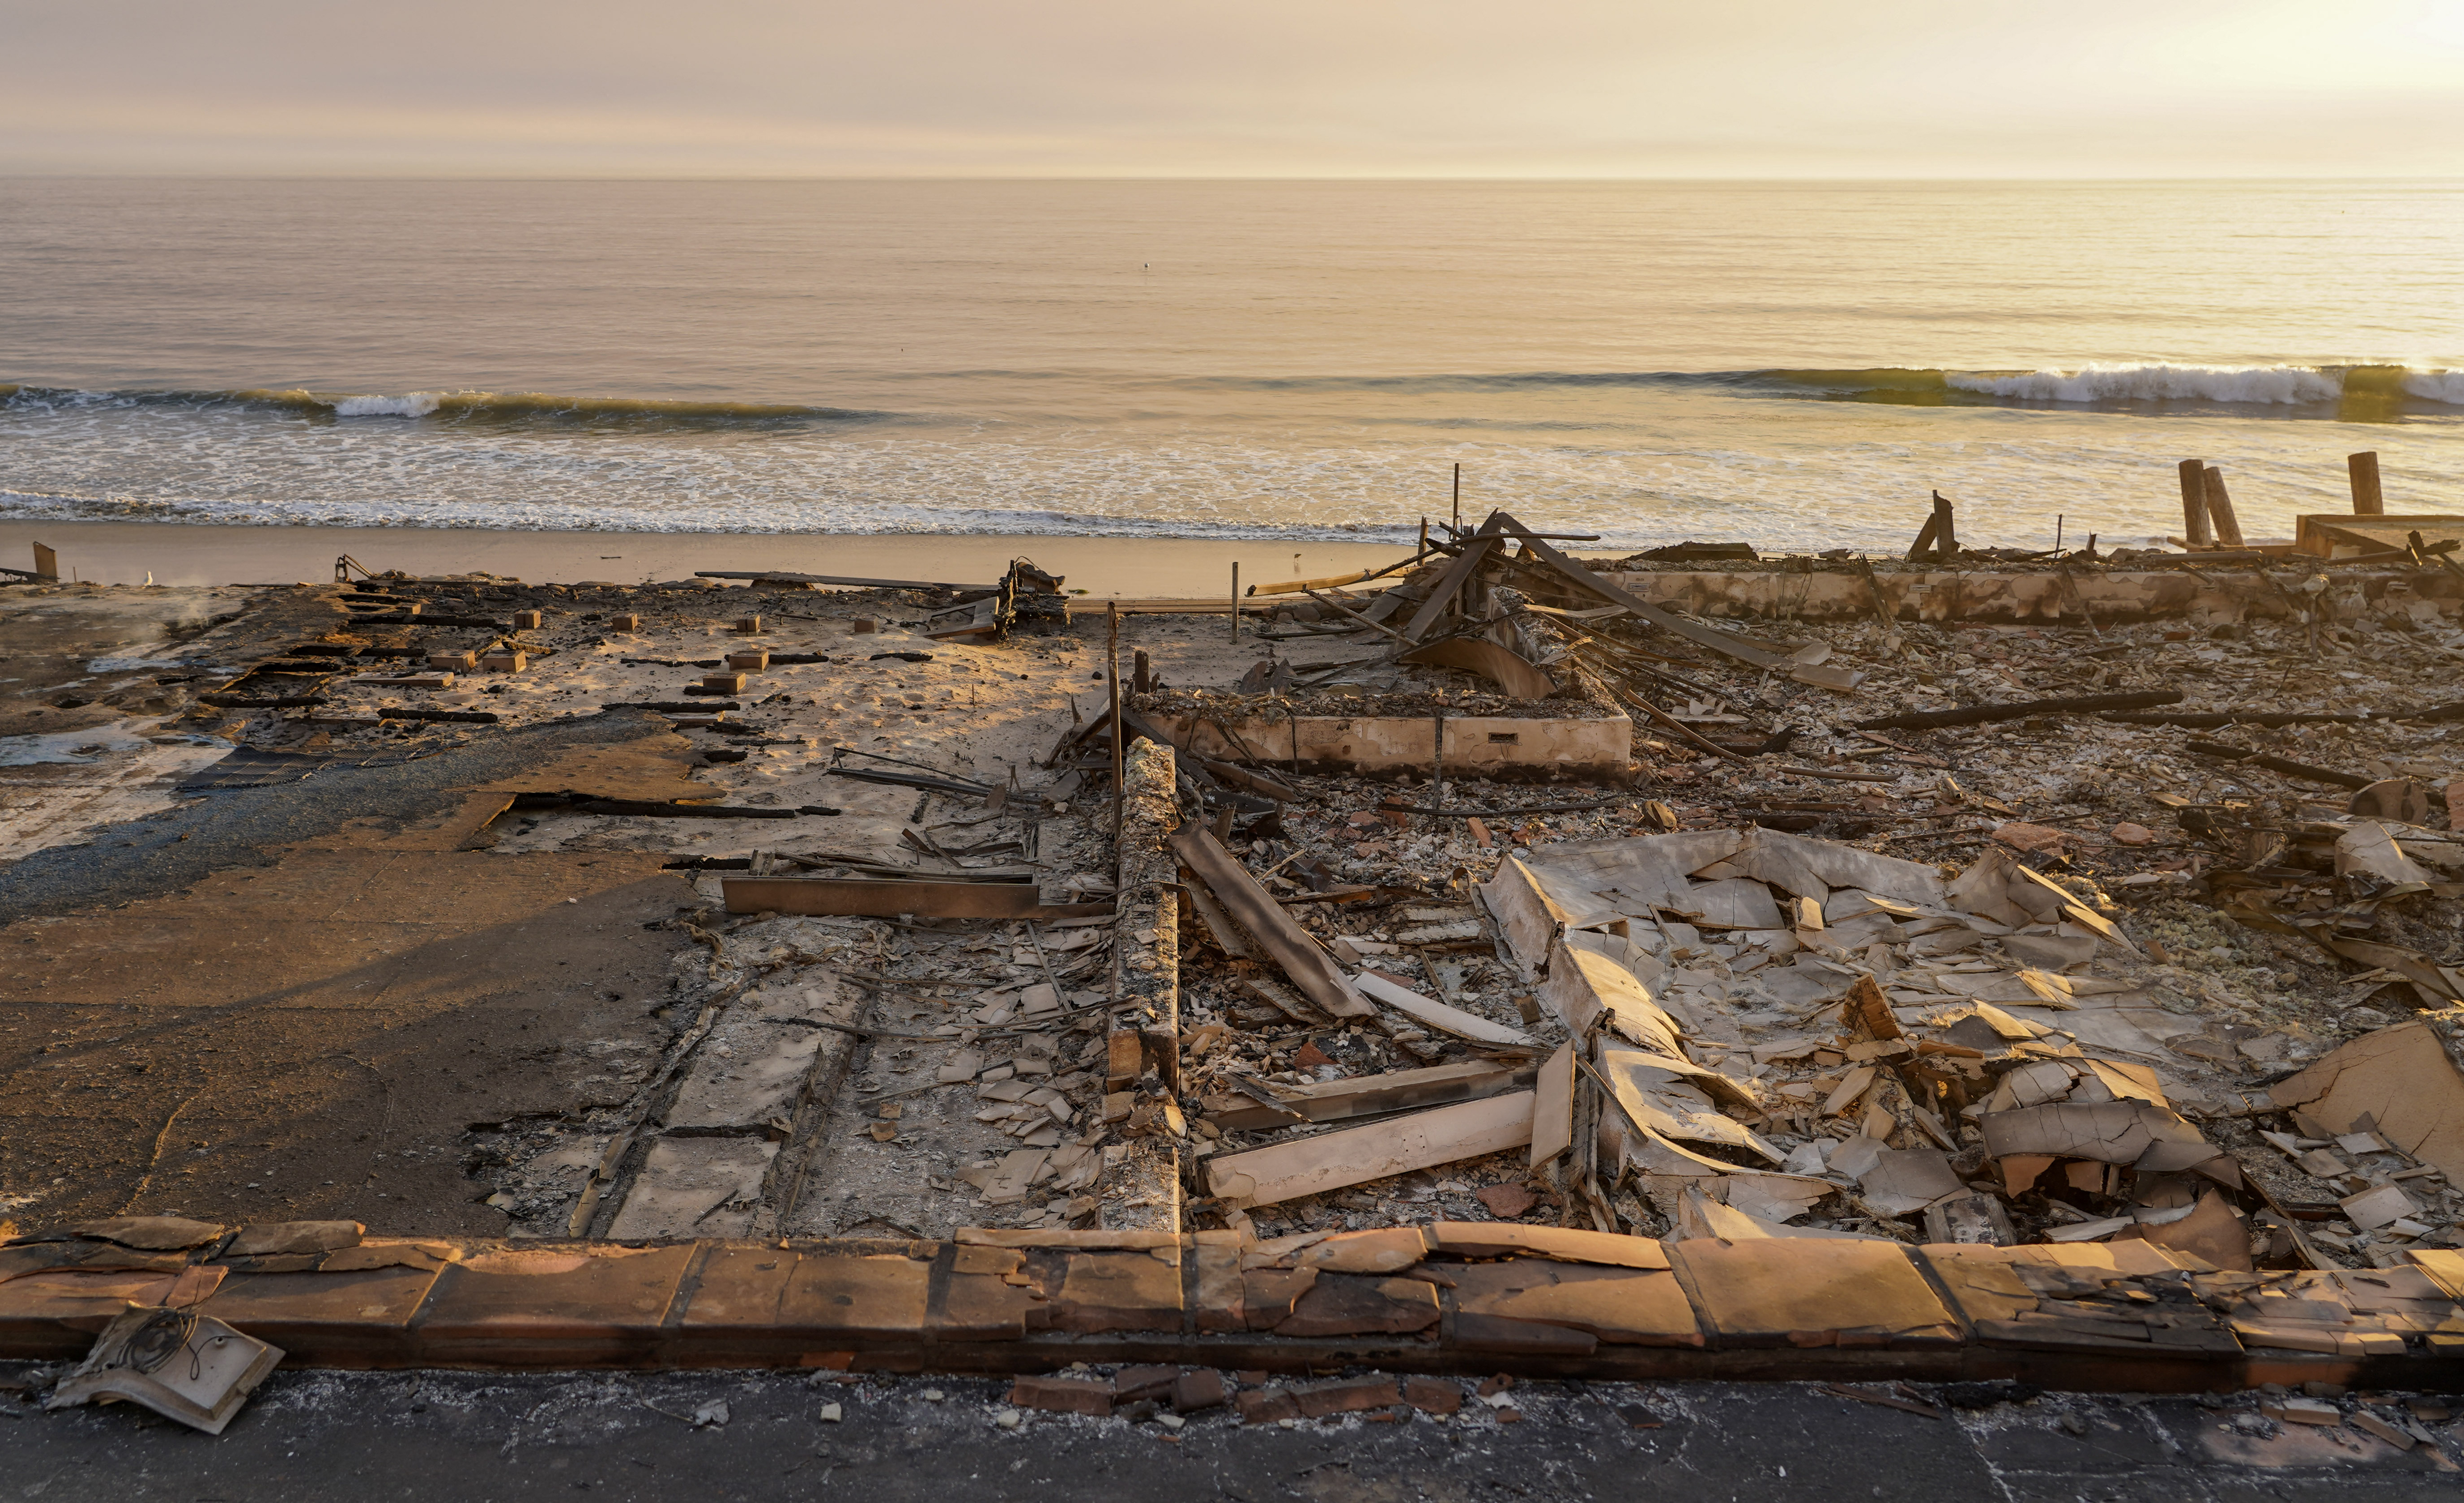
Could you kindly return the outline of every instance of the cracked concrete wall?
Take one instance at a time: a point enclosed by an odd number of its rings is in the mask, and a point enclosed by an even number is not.
[[[1439,728],[1435,718],[1265,716],[1221,723],[1196,716],[1158,713],[1152,718],[1157,729],[1202,756],[1282,765],[1295,762],[1305,769],[1369,772],[1431,771]],[[1513,779],[1519,775],[1620,777],[1630,759],[1633,731],[1630,718],[1621,715],[1576,718],[1448,716],[1443,722],[1443,763],[1449,775]]]
[[[1180,1216],[1180,1116],[1175,1096],[1179,1028],[1177,861],[1166,844],[1179,823],[1177,761],[1171,747],[1140,739],[1125,757],[1123,820],[1116,843],[1115,1001],[1111,1066],[1108,1070],[1106,1115],[1128,1140],[1106,1148],[1107,1225],[1177,1232]]]
[[[2173,569],[2129,571],[2074,570],[2067,584],[2059,573],[1978,570],[1877,570],[1884,608],[1897,621],[2046,624],[2079,620],[2081,610],[2100,624],[2178,617],[2199,625],[2288,618],[2294,611],[2279,589],[2244,565],[2222,565],[2201,573]],[[1615,573],[1605,577],[1652,604],[1711,617],[1835,623],[1874,617],[1876,591],[1860,572],[1688,571]],[[2464,610],[2464,583],[2441,570],[2394,569],[2336,574],[2338,594],[2358,589],[2366,608],[2453,616]],[[2318,561],[2302,558],[2275,564],[2277,582],[2290,587],[2314,571]]]

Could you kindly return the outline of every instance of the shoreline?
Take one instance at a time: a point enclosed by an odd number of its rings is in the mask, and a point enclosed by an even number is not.
[[[537,583],[602,580],[628,585],[691,577],[696,570],[761,569],[979,584],[994,582],[1018,556],[1067,577],[1068,588],[1130,598],[1228,595],[1231,564],[1239,563],[1243,586],[1381,566],[1408,554],[1410,543],[1013,535],[877,535],[573,532],[143,522],[139,521],[0,521],[0,565],[28,568],[36,541],[56,550],[61,578],[113,584],[202,585],[330,582],[337,557],[347,554],[378,573],[398,567],[417,576],[483,572]]]

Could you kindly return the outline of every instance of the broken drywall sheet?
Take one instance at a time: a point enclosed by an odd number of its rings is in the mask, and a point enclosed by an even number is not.
[[[1529,1144],[1533,1128],[1534,1092],[1525,1091],[1424,1112],[1363,1127],[1329,1132],[1206,1160],[1206,1177],[1211,1193],[1240,1206],[1266,1205]]]
[[[2453,1180],[2464,1180],[2464,1078],[2429,1023],[2411,1023],[2373,1032],[2338,1049],[2301,1072],[2270,1087],[2269,1094],[2278,1106],[2307,1117],[2331,1133],[2375,1132],[2421,1162],[2436,1166]]]

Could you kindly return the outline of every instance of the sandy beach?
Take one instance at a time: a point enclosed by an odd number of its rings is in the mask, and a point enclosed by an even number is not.
[[[697,570],[762,569],[988,585],[1018,556],[1067,576],[1069,588],[1146,597],[1226,595],[1233,563],[1240,563],[1243,584],[1329,575],[1390,564],[1410,550],[1388,543],[1026,536],[895,536],[505,531],[396,528],[225,526],[128,522],[0,522],[0,564],[29,568],[33,542],[55,548],[63,578],[123,584],[201,585],[327,582],[338,557],[347,554],[376,572],[397,569],[423,576],[481,572],[532,582],[598,580],[629,585],[691,577]]]

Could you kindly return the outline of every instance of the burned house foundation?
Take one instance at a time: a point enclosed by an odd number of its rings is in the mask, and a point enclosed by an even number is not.
[[[117,622],[110,655],[51,652],[9,706],[7,1088],[0,1095],[0,1355],[71,1359],[132,1308],[189,1308],[303,1364],[764,1367],[1020,1374],[1019,1406],[1111,1413],[1164,1366],[1253,1423],[1314,1416],[1337,1369],[1362,1407],[1418,1404],[1406,1375],[1798,1379],[2180,1390],[2335,1389],[2309,1422],[2453,1449],[2441,1425],[2349,1395],[2453,1386],[2464,1364],[2464,591],[2449,556],[1979,560],[1923,569],[1842,560],[1575,560],[1501,512],[1365,579],[1267,585],[1235,602],[1089,609],[1042,569],[975,588],[767,577],[633,587],[456,578],[177,594],[10,586],[0,628],[31,645]]]

